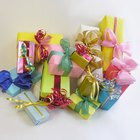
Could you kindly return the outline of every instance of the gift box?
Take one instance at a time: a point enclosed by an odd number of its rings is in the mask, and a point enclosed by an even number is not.
[[[122,92],[121,89],[122,91],[122,86],[120,85],[118,85],[114,82],[116,81],[105,80],[102,84],[102,85],[99,95],[98,100],[101,104],[100,108],[104,110],[109,110],[117,101],[120,97]]]
[[[92,116],[99,107],[100,105],[100,103],[95,101],[90,101],[86,98],[88,97],[82,97],[82,98],[76,94],[74,92],[72,95],[71,93],[70,99],[72,100],[72,104],[69,105],[69,109],[70,108],[78,113],[82,118],[87,120],[88,119]]]
[[[13,97],[14,97],[23,91],[24,90],[14,84],[13,82],[8,89],[6,91],[7,94]],[[39,73],[39,72],[35,70],[31,75],[32,79],[31,77],[32,84],[34,84],[38,82],[41,78],[41,73]],[[11,77],[14,81],[15,77],[16,79],[18,75],[16,72],[16,69],[13,69],[10,71]]]
[[[81,68],[75,63],[70,60],[70,46],[69,41],[61,39],[63,40],[60,40],[60,45],[51,44],[49,47],[48,52],[49,55],[48,60],[48,65],[50,74],[57,75],[69,76],[72,77],[77,78],[82,74],[84,70]]]
[[[52,90],[53,89],[58,90],[65,89],[67,92],[66,97],[69,97],[70,95],[70,78],[68,77],[64,77],[57,75],[51,75],[49,72],[49,70],[47,62],[44,62],[44,64],[41,83],[40,95],[40,99],[46,98],[48,96],[53,93]]]
[[[45,108],[47,108],[42,106],[41,106],[33,104],[34,105],[32,105],[28,107],[24,107],[24,109],[28,116],[31,118],[35,125],[38,125],[48,120],[49,118],[49,114]],[[31,91],[27,91],[26,93],[24,92],[17,96],[17,99],[25,101],[32,103],[31,104],[38,101],[34,95],[33,95]]]
[[[117,43],[119,44],[123,42],[124,30],[124,24],[123,19],[115,17],[109,16],[105,16],[101,22],[99,23],[100,31],[101,31],[103,36],[102,37],[103,41],[104,40],[102,43],[102,50],[104,57],[104,65],[103,69],[105,72],[108,67],[113,57],[113,49],[116,45]],[[110,32],[107,31],[109,28]]]

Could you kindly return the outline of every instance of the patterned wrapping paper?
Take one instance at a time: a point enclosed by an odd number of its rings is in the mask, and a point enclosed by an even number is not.
[[[118,42],[116,43],[120,43],[119,44],[123,42],[124,30],[124,23],[123,19],[115,17],[109,16],[105,16],[101,22],[99,24],[100,30],[102,33],[102,37],[103,41],[105,39],[104,36],[105,31],[107,28],[112,30],[115,34]],[[107,69],[109,65],[111,60],[112,60],[113,56],[113,48],[106,46],[102,46],[102,50],[104,57],[104,65],[103,70],[106,71],[106,69]]]

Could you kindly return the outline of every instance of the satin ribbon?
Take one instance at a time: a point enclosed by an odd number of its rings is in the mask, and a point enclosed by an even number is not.
[[[6,92],[6,91],[11,85],[12,84],[13,84],[22,89],[30,89],[32,85],[31,76],[31,75],[27,73],[23,73],[18,75],[17,78],[16,77],[13,81],[10,74],[11,73],[5,70],[2,71],[0,71],[0,87],[2,88],[2,92]]]
[[[116,66],[120,71],[118,73],[116,79],[116,83],[122,85],[129,85],[135,82],[135,78],[130,74],[130,71],[134,70],[137,66],[137,64],[134,60],[129,57],[123,57],[125,58],[121,59],[114,58],[111,63],[112,63],[112,65]]]
[[[46,32],[42,30],[40,30],[36,33],[35,38],[36,40],[39,44],[36,45],[35,58],[37,63],[42,62],[46,60],[48,56],[48,49],[51,38],[51,36],[44,37],[46,36]]]
[[[81,109],[81,113],[84,114],[89,114],[89,106],[93,106],[91,107],[96,108],[98,107],[96,105],[92,103],[92,101],[89,97],[81,96],[80,92],[78,91],[80,90],[76,90],[76,94],[83,100],[81,101],[77,104],[76,105],[74,110],[79,113]]]
[[[26,59],[27,65],[25,65],[25,69],[29,72],[32,73],[35,69],[35,68],[31,62],[30,61],[29,57],[27,55],[27,47],[25,43],[22,43],[21,47],[21,51],[22,57]]]
[[[113,57],[120,58],[122,58],[123,54],[124,53],[128,55],[129,56],[131,56],[131,53],[129,44],[127,43],[118,44],[118,42],[115,34],[111,29],[107,28],[106,29],[104,33],[104,39],[101,44],[102,46],[106,46],[112,48],[114,48],[113,55]]]

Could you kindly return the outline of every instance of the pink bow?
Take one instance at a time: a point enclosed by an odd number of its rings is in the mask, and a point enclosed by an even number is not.
[[[114,48],[113,57],[122,58],[123,53],[125,53],[129,56],[131,56],[130,47],[128,43],[126,43],[118,44],[116,36],[112,30],[108,28],[107,27],[104,33],[104,39],[101,44],[102,46],[106,46],[109,47]]]
[[[116,83],[123,85],[129,85],[135,82],[135,78],[130,74],[130,71],[134,70],[137,66],[137,64],[134,60],[129,57],[125,57],[122,59],[115,58],[112,60],[112,64],[117,67],[120,71],[119,70],[118,74],[116,78]]]

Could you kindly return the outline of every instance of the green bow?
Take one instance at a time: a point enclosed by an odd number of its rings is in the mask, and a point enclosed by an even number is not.
[[[35,68],[31,62],[30,61],[28,56],[27,55],[27,49],[25,43],[22,43],[21,50],[22,57],[25,57],[27,62],[27,65],[25,66],[28,71],[30,71],[31,74],[35,69]]]
[[[70,59],[70,45],[69,41],[62,39],[61,38],[60,44],[62,47],[64,51],[64,54],[58,67],[59,70],[64,70],[64,71],[63,75],[66,76],[69,74],[72,68],[72,63]]]
[[[89,106],[91,106],[95,108],[96,110],[97,107],[92,101],[89,97],[83,96],[81,96],[79,91],[77,88],[76,93],[81,99],[82,97],[82,101],[81,101],[76,105],[75,110],[75,111],[79,113],[81,109],[82,113],[83,114],[89,114]]]

